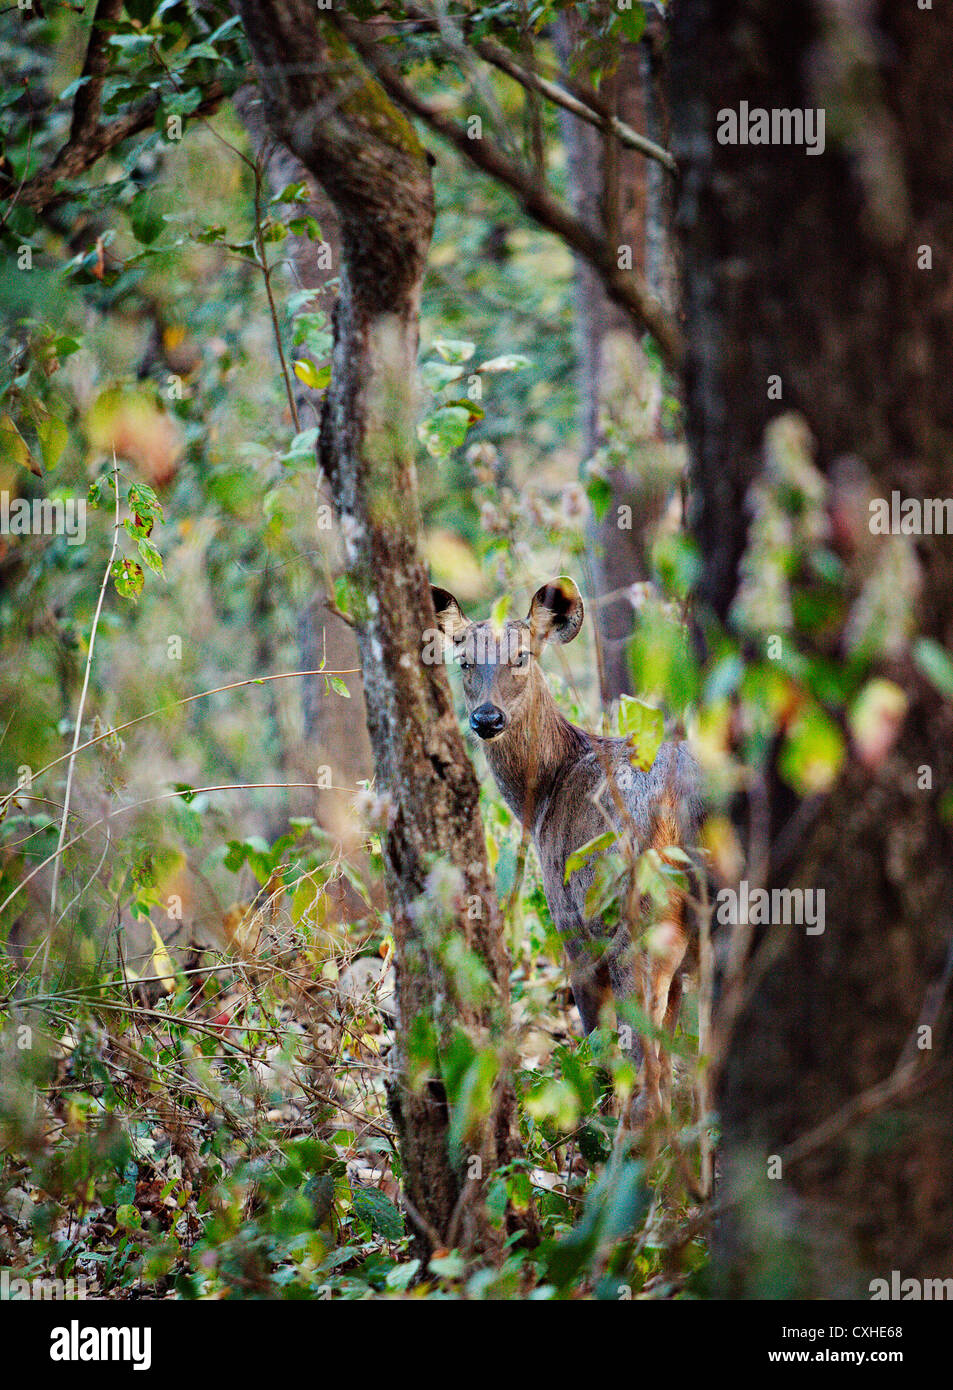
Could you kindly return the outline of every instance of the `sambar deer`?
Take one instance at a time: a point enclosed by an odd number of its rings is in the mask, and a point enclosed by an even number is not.
[[[633,1000],[656,1028],[672,1034],[677,1020],[682,990],[681,972],[689,941],[686,892],[673,884],[660,920],[650,921],[645,902],[611,929],[600,916],[587,917],[586,896],[594,877],[596,859],[591,857],[566,878],[567,859],[609,829],[643,850],[654,847],[664,862],[666,848],[695,844],[700,812],[698,769],[685,743],[664,742],[647,772],[634,767],[628,739],[598,736],[570,723],[557,708],[538,661],[547,642],[567,643],[577,636],[584,618],[583,601],[573,580],[559,576],[534,594],[526,620],[470,622],[451,593],[436,587],[432,591],[438,625],[461,668],[470,729],[484,742],[488,763],[505,802],[532,835],[541,868],[545,897],[566,951],[573,994],[586,1034],[598,1025],[603,1005],[614,995],[617,1006]],[[650,1118],[666,1104],[672,1064],[663,1049],[640,1038],[636,1028],[629,1026],[630,1054],[641,1071],[641,1083],[630,1110],[633,1121]]]

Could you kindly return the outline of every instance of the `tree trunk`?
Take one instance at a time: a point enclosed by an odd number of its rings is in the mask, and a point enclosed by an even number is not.
[[[318,458],[332,489],[352,579],[362,599],[360,646],[396,951],[399,1008],[397,1076],[405,1200],[424,1248],[455,1243],[472,1252],[498,1254],[506,1231],[492,1228],[480,1198],[484,1178],[517,1155],[513,1092],[505,1054],[509,979],[495,893],[488,871],[476,779],[466,756],[443,666],[421,658],[424,633],[436,631],[428,578],[418,553],[413,390],[421,282],[433,223],[434,202],[427,156],[411,127],[369,77],[332,22],[304,0],[239,0],[273,129],[321,183],[338,213],[343,252],[331,380],[322,417]],[[451,1156],[446,1046],[464,1033],[475,1049],[491,1049],[499,1068],[484,1111]],[[429,1056],[425,1038],[432,1023],[437,1047]],[[481,1163],[464,1166],[467,1148]]]
[[[274,196],[292,184],[304,183],[308,190],[308,200],[295,211],[314,217],[321,229],[321,242],[291,233],[282,244],[295,290],[314,289],[307,311],[321,310],[331,317],[337,294],[328,282],[336,278],[341,258],[340,238],[334,206],[317,181],[287,147],[276,140],[268,128],[258,84],[248,83],[237,91],[232,101],[247,131],[255,157],[261,161],[269,195]],[[321,677],[307,679],[301,687],[302,734],[300,744],[291,748],[292,781],[316,782],[319,768],[333,766],[336,784],[351,788],[372,777],[373,761],[367,729],[362,676],[348,677],[351,699],[326,698]],[[315,529],[314,538],[322,563],[309,562],[316,593],[302,604],[297,623],[298,660],[301,670],[317,670],[323,660],[329,669],[353,669],[360,666],[356,633],[326,605],[323,574],[340,574],[344,561],[339,534]],[[363,834],[349,797],[334,789],[300,790],[293,814],[310,814],[364,873],[367,860],[361,849]],[[320,424],[320,397],[293,374],[292,383],[299,425],[303,431]],[[350,919],[363,914],[362,901],[345,878],[330,887],[338,900],[338,911]],[[330,501],[326,480],[317,484],[320,503]],[[330,248],[330,265],[322,252]]]
[[[772,415],[795,411],[809,426],[831,531],[828,546],[844,566],[844,599],[832,622],[794,629],[799,650],[844,666],[864,602],[903,603],[882,577],[896,560],[915,594],[909,616],[921,634],[949,649],[953,640],[953,544],[948,536],[874,537],[866,497],[944,497],[950,492],[953,355],[953,129],[938,116],[953,109],[953,19],[947,7],[761,0],[683,0],[674,11],[671,55],[674,151],[682,172],[679,210],[688,342],[687,419],[695,488],[694,530],[705,562],[700,597],[721,620],[729,619],[749,538],[749,487],[765,468],[765,428]],[[721,1084],[724,1215],[713,1252],[719,1289],[734,1296],[869,1296],[871,1279],[953,1275],[953,1098],[948,1000],[953,929],[953,853],[940,802],[953,774],[952,710],[914,663],[901,611],[899,641],[884,641],[871,671],[899,684],[909,704],[899,734],[879,759],[852,742],[833,788],[813,804],[798,800],[770,767],[768,886],[806,886],[826,892],[826,930],[818,936],[788,927],[779,954],[755,981],[732,1036]],[[827,150],[813,156],[797,145],[718,143],[718,112],[753,108],[824,109]],[[783,401],[768,399],[768,377],[781,378]]]
[[[639,440],[640,457],[607,470],[611,496],[603,517],[591,513],[587,527],[587,556],[600,652],[600,690],[604,706],[633,689],[629,647],[635,610],[623,591],[649,577],[648,543],[671,490],[671,469],[665,466],[667,450],[658,438],[653,410],[638,411],[639,398],[654,395],[654,376],[629,319],[611,301],[601,276],[588,262],[576,256],[574,289],[580,429],[584,462],[590,460],[605,443],[607,421]],[[631,249],[633,269],[645,280],[650,293],[671,309],[670,255],[668,251],[668,171],[566,111],[560,111],[560,125],[566,148],[570,201],[577,216],[607,241],[615,260],[622,245]],[[648,45],[623,44],[617,73],[603,84],[600,94],[613,113],[634,129],[646,132],[664,146],[668,135],[662,129],[653,74],[653,49]],[[553,28],[561,66],[569,73],[573,50],[585,34],[585,23],[578,14],[566,11]],[[628,509],[629,526],[620,526],[621,509]]]

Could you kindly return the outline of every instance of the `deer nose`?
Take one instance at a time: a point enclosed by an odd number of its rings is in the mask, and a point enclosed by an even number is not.
[[[470,716],[470,725],[473,731],[482,739],[491,738],[502,731],[506,724],[506,718],[502,710],[491,704],[485,703],[473,711]]]

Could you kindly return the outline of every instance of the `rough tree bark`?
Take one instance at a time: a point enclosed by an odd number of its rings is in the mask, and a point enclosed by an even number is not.
[[[763,432],[772,413],[799,411],[813,434],[850,595],[883,564],[887,542],[870,537],[866,500],[844,482],[866,476],[873,496],[942,497],[951,492],[953,340],[953,129],[941,116],[953,108],[953,18],[948,7],[802,0],[682,0],[673,16],[673,149],[683,174],[678,219],[684,243],[684,292],[688,335],[687,416],[697,506],[693,524],[705,561],[700,597],[724,620],[739,589],[738,567],[749,540],[745,499],[763,464]],[[832,792],[813,810],[774,791],[769,886],[802,885],[826,892],[826,931],[817,937],[791,929],[783,952],[756,985],[735,1031],[721,1086],[725,1215],[715,1241],[719,1289],[734,1295],[867,1296],[872,1278],[953,1275],[953,1098],[949,1006],[953,917],[953,855],[940,801],[953,773],[951,706],[919,675],[905,642],[879,669],[902,686],[910,705],[898,737],[879,769],[865,767],[853,745]],[[827,149],[816,157],[795,146],[718,144],[717,114],[744,101],[752,108],[825,109]],[[948,650],[953,644],[953,538],[926,536],[909,540],[907,562],[917,577],[916,626]],[[834,635],[807,634],[814,650],[843,661],[849,603]],[[932,1051],[917,1052],[917,1020],[933,1022]],[[763,1181],[771,1154],[789,1157],[779,1182]],[[912,1057],[920,1062],[882,1091],[871,1090]],[[782,376],[783,403],[768,400],[767,378]],[[785,856],[777,837],[782,813],[788,819]],[[827,1120],[828,1131],[803,1139]]]
[[[439,1045],[457,1027],[503,1051],[508,997],[508,972],[493,885],[488,872],[477,785],[457,727],[445,670],[422,660],[422,633],[436,628],[427,575],[418,553],[413,419],[420,288],[433,223],[434,202],[427,156],[407,120],[393,108],[328,17],[303,0],[238,0],[274,133],[317,178],[336,207],[342,242],[341,283],[335,321],[332,379],[322,416],[319,457],[334,497],[352,577],[363,598],[360,644],[369,727],[384,821],[382,836],[396,950],[400,1018],[397,1063],[405,1198],[423,1247],[453,1242],[473,1252],[497,1253],[505,1233],[492,1228],[479,1198],[480,1179],[466,1180],[447,1148],[451,1114],[439,1063],[423,1088],[410,1084],[411,1033],[416,1021],[434,1021]],[[482,1132],[469,1146],[481,1156],[483,1176],[517,1156],[513,1092],[503,1066]],[[446,948],[461,941],[487,972],[488,989],[468,993],[453,971]]]

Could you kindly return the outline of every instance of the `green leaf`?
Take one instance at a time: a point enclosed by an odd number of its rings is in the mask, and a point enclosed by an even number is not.
[[[590,1123],[583,1126],[576,1134],[577,1143],[581,1154],[590,1166],[605,1162],[610,1157],[612,1146],[611,1140],[603,1128],[595,1123]]]
[[[353,1194],[353,1209],[358,1218],[367,1223],[373,1233],[389,1241],[397,1241],[403,1238],[404,1232],[403,1219],[391,1200],[379,1189],[367,1187],[358,1187]]]
[[[444,404],[444,408],[453,407],[458,407],[466,411],[468,415],[470,425],[485,417],[485,412],[482,406],[468,397],[463,398],[451,399],[447,400]]]
[[[740,656],[732,651],[718,659],[708,674],[705,686],[705,698],[707,702],[713,704],[732,695],[738,688],[744,673],[744,666]]]
[[[242,21],[240,15],[235,15],[222,23],[212,34],[208,36],[207,43],[213,45],[219,43],[221,39],[231,35],[234,30],[238,28]]]
[[[538,1121],[549,1122],[558,1130],[565,1133],[575,1129],[579,1119],[579,1100],[572,1087],[562,1079],[542,1078],[525,1097],[525,1108],[528,1114]]]
[[[435,1256],[429,1261],[428,1268],[431,1272],[441,1277],[449,1279],[457,1279],[462,1278],[465,1272],[465,1263],[462,1256],[456,1251],[452,1251],[445,1256]]]
[[[322,235],[320,226],[313,215],[308,214],[303,216],[292,218],[287,225],[290,232],[296,235],[306,235],[310,241],[321,241]]]
[[[684,599],[699,579],[701,572],[701,561],[697,545],[692,537],[680,532],[664,532],[655,539],[652,548],[652,563],[664,591],[679,599]]]
[[[953,657],[939,644],[930,638],[920,638],[914,643],[912,651],[914,661],[919,670],[946,699],[953,700]]]
[[[647,605],[641,614],[630,648],[631,667],[636,687],[649,695],[659,696],[674,712],[682,713],[685,707],[697,699],[700,682],[700,674],[687,630],[681,622],[654,605]]]
[[[345,698],[350,698],[350,692],[343,679],[337,676],[332,676],[329,678],[332,687],[337,693]]]
[[[141,557],[154,572],[160,575],[164,575],[162,557],[155,545],[144,536],[137,541],[137,548]]]
[[[68,335],[60,335],[55,339],[54,348],[57,357],[61,359],[66,357],[80,350],[83,345],[81,339]]]
[[[475,343],[469,343],[462,338],[434,338],[433,343],[433,352],[439,353],[444,361],[470,361],[476,349]]]
[[[471,413],[467,408],[456,405],[442,407],[424,419],[418,427],[418,437],[432,457],[437,458],[445,456],[464,443],[472,421]]]
[[[451,1090],[452,1121],[447,1141],[450,1153],[459,1152],[469,1138],[473,1143],[482,1133],[492,1106],[493,1089],[499,1072],[499,1062],[492,1050],[483,1050],[475,1054],[462,1073],[453,1077],[452,1086],[448,1084],[448,1094]],[[477,992],[462,991],[463,999],[480,997]]]
[[[181,56],[181,61],[188,62],[199,59],[217,60],[220,56],[217,51],[207,40],[190,45]]]
[[[129,210],[130,223],[132,230],[138,241],[144,245],[151,245],[163,229],[164,225],[163,212],[155,196],[150,193],[136,195],[131,204]]]
[[[281,461],[287,468],[301,463],[313,466],[315,459],[315,448],[319,431],[318,427],[312,427],[297,434],[292,441],[287,451],[281,455]]]
[[[166,119],[170,115],[177,115],[184,116],[192,114],[201,104],[204,97],[204,92],[201,86],[196,85],[169,94],[158,111],[160,117]]]
[[[568,883],[571,874],[586,865],[593,856],[611,848],[617,841],[617,836],[614,831],[610,830],[587,842],[568,856],[565,867],[564,876],[564,882]]]
[[[501,628],[505,622],[512,602],[511,596],[507,594],[498,599],[491,610],[490,619],[491,625],[497,629]]]
[[[450,383],[461,379],[464,374],[459,366],[429,359],[420,369],[422,380],[427,389],[435,393]]]
[[[628,871],[620,855],[614,854],[607,857],[599,859],[595,866],[592,882],[587,890],[584,902],[584,909],[587,919],[600,916],[619,903]]]
[[[472,356],[475,350],[475,344],[465,340],[436,339],[433,343],[433,348],[445,362],[460,363],[468,361]]]
[[[403,1264],[397,1265],[388,1272],[385,1279],[385,1287],[397,1291],[404,1291],[409,1287],[420,1268],[420,1259],[414,1259]]]
[[[44,465],[47,470],[54,468],[62,455],[68,441],[68,430],[64,423],[53,416],[48,416],[45,420],[37,423],[37,436],[41,447]]]
[[[125,558],[113,562],[110,570],[117,591],[121,597],[128,598],[136,601],[144,586],[144,573],[141,567],[135,562]]]
[[[610,484],[602,477],[596,475],[589,478],[585,484],[585,491],[597,520],[604,520],[612,498],[612,490]]]
[[[606,1252],[615,1243],[637,1230],[644,1221],[649,1209],[650,1195],[644,1180],[641,1162],[611,1161],[599,1176],[587,1195],[582,1217],[575,1229],[563,1239],[544,1242],[540,1251],[549,1278],[561,1289],[573,1282],[600,1251]]]
[[[302,181],[289,184],[270,200],[271,204],[288,203],[299,203],[308,201],[309,193],[307,183]],[[315,292],[310,291],[308,297]]]
[[[309,303],[317,296],[318,290],[311,288],[307,288],[290,295],[287,301],[287,312],[293,317],[299,314],[304,308]]]
[[[156,493],[151,487],[145,484],[135,483],[130,486],[127,494],[129,505],[136,518],[136,525],[148,530],[155,521],[163,519],[164,511]]]
[[[788,732],[779,759],[779,768],[783,777],[802,796],[825,792],[831,788],[842,766],[845,755],[845,741],[839,728],[818,706],[811,706],[798,715]]]
[[[83,76],[73,81],[61,91],[57,99],[58,102],[64,102],[71,101],[79,89],[90,82],[92,80],[90,76]],[[20,96],[20,92],[14,92],[14,99]]]
[[[480,364],[475,370],[479,373],[494,374],[522,369],[532,365],[530,359],[522,355],[516,354],[504,354],[488,360]]]

